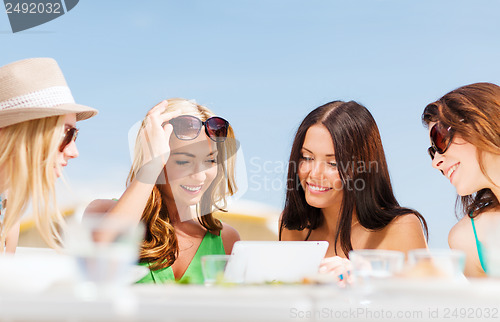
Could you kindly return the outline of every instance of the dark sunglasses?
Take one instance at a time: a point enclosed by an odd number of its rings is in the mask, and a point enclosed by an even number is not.
[[[209,118],[204,122],[195,116],[187,115],[183,115],[172,119],[168,122],[173,125],[173,130],[177,138],[181,140],[192,140],[198,137],[202,127],[205,126],[205,134],[211,139],[216,142],[224,142],[227,137],[229,122],[222,118],[214,116]]]
[[[68,145],[73,141],[76,141],[76,137],[77,139],[79,129],[72,127],[67,129],[62,139],[59,149],[60,152],[64,152],[63,151],[66,147]]]
[[[445,153],[451,144],[455,132],[450,126],[446,126],[439,122],[438,122],[431,128],[430,133],[431,147],[428,148],[428,152],[432,160],[433,160],[436,153],[443,154]]]

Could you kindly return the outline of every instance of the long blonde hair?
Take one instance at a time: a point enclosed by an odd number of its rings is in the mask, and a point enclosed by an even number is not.
[[[55,167],[60,166],[56,163],[61,137],[63,130],[64,116],[54,116],[45,118],[27,121],[2,128],[0,134],[0,164],[4,177],[4,186],[8,194],[8,203],[3,223],[0,223],[0,245],[3,250],[8,232],[20,220],[31,199],[33,218],[42,238],[50,247],[58,249],[61,243],[61,237],[58,229],[65,224],[56,204],[55,189]]]
[[[164,197],[161,192],[160,185],[156,184],[152,191],[141,218],[146,228],[146,235],[140,251],[140,261],[150,263],[153,270],[165,268],[172,265],[178,256],[178,243],[174,228],[171,223],[167,208],[163,202]],[[211,215],[214,210],[223,210],[226,206],[226,197],[234,194],[237,190],[234,175],[236,151],[237,147],[233,130],[229,125],[226,142],[217,143],[218,154],[217,161],[217,174],[207,191],[203,195],[197,207],[197,218],[201,225],[209,231],[221,231],[222,223]],[[184,111],[189,110],[189,114],[197,117],[204,121],[215,114],[206,107],[198,104],[193,101],[180,98],[167,99],[168,105],[163,113],[179,110]],[[140,132],[145,126],[145,121],[143,121],[136,140],[133,163],[127,179],[127,184],[131,183],[137,175],[144,162],[144,155]]]

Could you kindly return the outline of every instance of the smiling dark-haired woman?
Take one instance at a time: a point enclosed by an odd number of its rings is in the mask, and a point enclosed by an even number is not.
[[[289,165],[285,206],[280,222],[280,240],[327,240],[330,245],[320,271],[330,272],[342,280],[349,268],[348,254],[350,250],[363,249],[386,249],[406,252],[412,249],[427,247],[426,239],[427,227],[425,220],[417,211],[400,206],[393,193],[382,143],[376,123],[369,111],[363,106],[353,101],[348,102],[334,101],[317,108],[307,115],[298,128],[292,147]]]

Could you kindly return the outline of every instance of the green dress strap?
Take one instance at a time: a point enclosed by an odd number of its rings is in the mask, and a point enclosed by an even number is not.
[[[175,282],[185,284],[203,284],[204,282],[201,266],[201,257],[205,255],[220,254],[225,254],[225,252],[221,236],[207,232],[201,242],[199,247],[184,274],[180,279],[176,280],[172,269],[169,265],[169,267],[157,270],[150,270],[148,274],[138,281],[137,283],[170,283]],[[149,263],[142,263],[138,265],[149,266]]]
[[[476,246],[480,263],[481,266],[484,272],[487,273],[486,256],[484,245],[479,241],[475,227],[474,218],[472,217],[473,213],[472,210],[469,215],[472,225],[476,243]]]

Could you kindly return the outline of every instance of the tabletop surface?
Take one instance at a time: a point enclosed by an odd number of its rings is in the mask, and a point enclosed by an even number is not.
[[[79,283],[74,280],[74,269],[69,263],[73,261],[66,256],[55,255],[53,251],[21,248],[15,259],[0,256],[0,321],[232,321],[432,321],[500,321],[500,279],[465,279],[455,282],[436,279],[403,279],[391,278],[371,280],[364,284],[359,283],[342,288],[335,284],[278,284],[256,285],[223,285],[209,286],[172,284],[154,285],[134,284],[124,287],[117,287]],[[138,276],[131,276],[136,281]]]
[[[275,321],[382,321],[390,320],[407,321],[500,321],[500,282],[496,280],[484,279],[455,284],[439,281],[412,281],[390,280],[367,287],[352,287],[340,288],[335,285],[280,285],[234,286],[154,285],[136,285],[99,298],[84,299],[76,295],[72,289],[64,288],[53,288],[40,293],[0,293],[0,320],[13,321]]]

